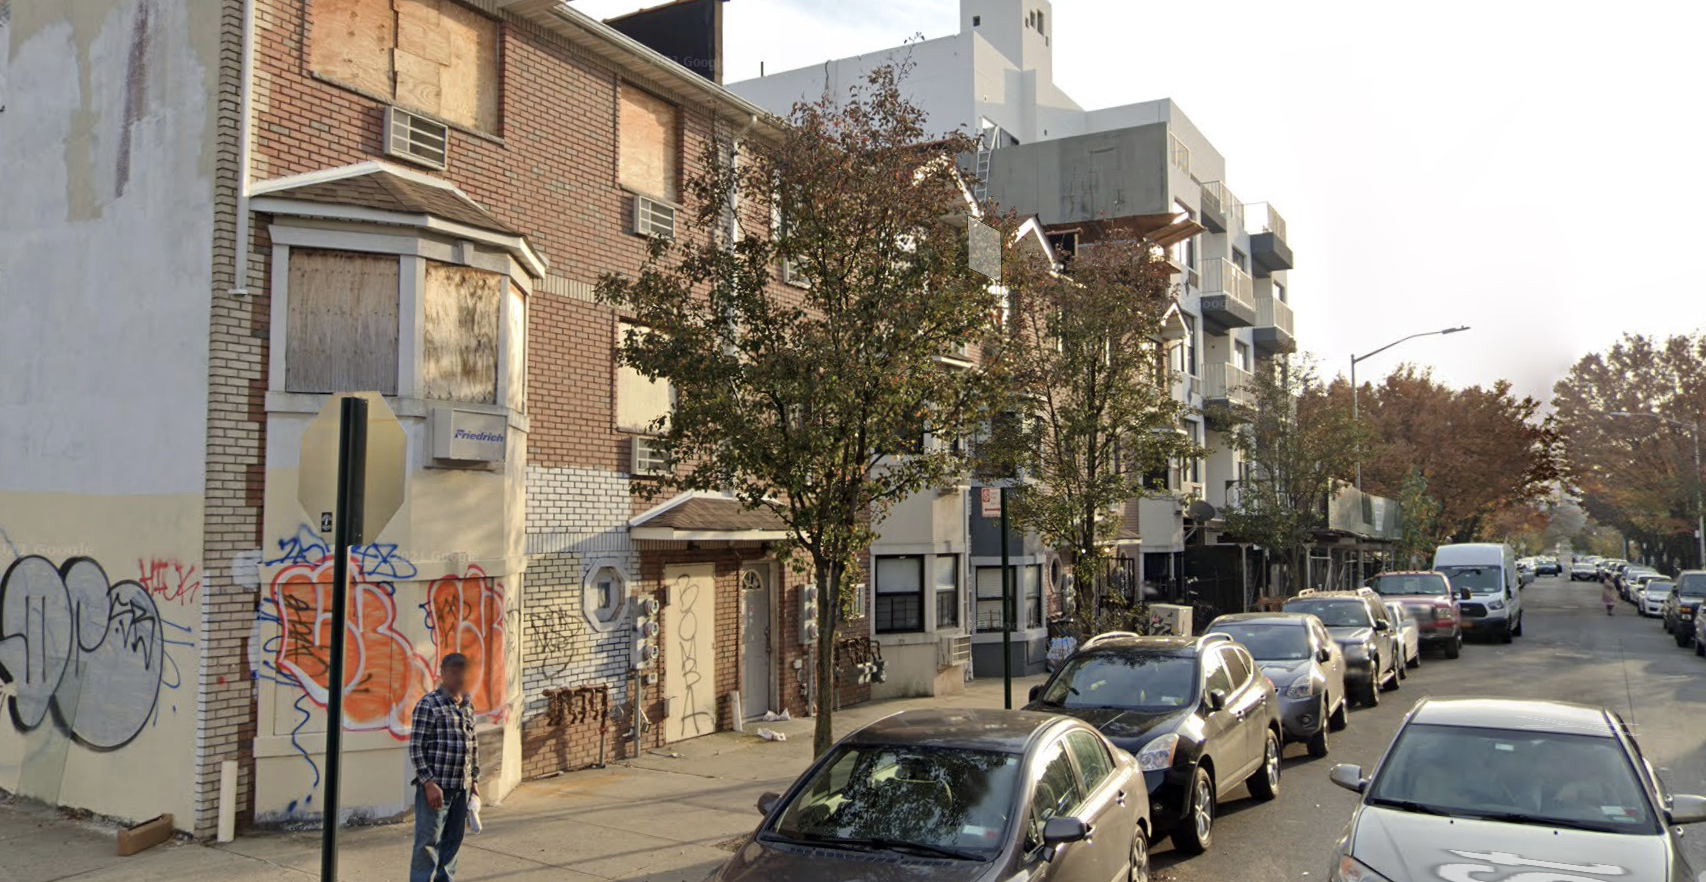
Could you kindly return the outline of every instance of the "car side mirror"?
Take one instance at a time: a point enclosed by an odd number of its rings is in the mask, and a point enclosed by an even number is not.
[[[1329,771],[1329,778],[1332,783],[1345,789],[1360,794],[1364,792],[1368,782],[1364,777],[1360,766],[1352,764],[1337,764]]]
[[[1694,795],[1674,795],[1672,799],[1670,808],[1666,810],[1666,816],[1669,823],[1679,825],[1698,823],[1706,821],[1706,797]]]
[[[1223,690],[1219,689],[1213,689],[1208,694],[1208,706],[1211,711],[1220,711],[1224,709],[1226,705],[1228,697],[1227,693]]]
[[[1384,620],[1376,620],[1374,624],[1375,630],[1379,632],[1385,632],[1391,629],[1390,623]]]
[[[1044,825],[1042,836],[1044,846],[1055,847],[1070,843],[1083,841],[1089,838],[1092,832],[1090,826],[1078,817],[1058,816],[1049,819]]]
[[[1044,686],[1041,684],[1037,684],[1032,686],[1029,690],[1028,696],[1030,701],[1034,702],[1040,699],[1043,693]]]
[[[770,792],[766,792],[759,796],[756,803],[757,810],[762,814],[767,816],[773,811],[780,801],[781,797],[780,793]]]
[[[1467,588],[1461,588],[1457,590],[1456,597],[1460,600],[1469,600],[1473,597],[1471,590]]]
[[[1318,649],[1316,653],[1317,660],[1324,663],[1330,661],[1332,657],[1331,649],[1325,646]]]

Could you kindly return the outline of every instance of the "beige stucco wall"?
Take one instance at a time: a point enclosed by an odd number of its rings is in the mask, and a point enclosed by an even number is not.
[[[499,732],[509,747],[501,778],[486,782],[486,799],[499,799],[519,781],[520,614],[523,544],[525,435],[512,425],[506,462],[490,470],[432,468],[428,462],[428,427],[419,401],[397,404],[408,441],[407,482],[403,506],[374,543],[356,554],[360,582],[349,606],[348,670],[341,808],[344,816],[389,817],[405,811],[414,800],[406,748],[412,706],[434,685],[438,659],[443,652],[461,651],[475,662],[474,702],[484,733]],[[324,746],[328,630],[319,615],[329,615],[330,537],[320,535],[297,499],[300,440],[320,396],[276,396],[270,419],[264,542],[260,570],[261,604],[251,647],[251,664],[258,673],[258,733],[256,741],[256,818],[259,823],[280,823],[320,815]],[[500,767],[497,756],[486,756],[486,771]]]

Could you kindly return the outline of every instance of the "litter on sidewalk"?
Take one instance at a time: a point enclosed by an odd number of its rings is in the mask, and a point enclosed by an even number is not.
[[[756,731],[757,736],[768,741],[787,741],[787,736],[783,733],[778,732],[768,729],[761,728]]]

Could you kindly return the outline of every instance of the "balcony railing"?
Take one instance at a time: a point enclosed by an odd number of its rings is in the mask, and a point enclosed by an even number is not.
[[[1277,328],[1289,336],[1295,336],[1294,327],[1294,314],[1289,304],[1271,295],[1259,297],[1257,303],[1257,327],[1270,327]]]
[[[1211,363],[1205,366],[1204,377],[1204,397],[1206,401],[1227,402],[1236,405],[1248,405],[1253,403],[1254,399],[1252,387],[1254,380],[1252,372],[1228,363]]]
[[[1203,212],[1206,218],[1211,212],[1224,218],[1226,223],[1225,229],[1235,233],[1244,230],[1244,206],[1222,181],[1214,181],[1202,184]]]
[[[1236,264],[1225,258],[1212,258],[1202,262],[1202,287],[1203,297],[1224,296],[1250,309],[1254,309],[1253,294],[1253,283],[1251,277]]]
[[[1169,155],[1171,163],[1185,173],[1189,174],[1191,167],[1191,152],[1188,146],[1176,135],[1169,133]]]
[[[1270,203],[1263,203],[1265,216],[1261,218],[1261,228],[1256,232],[1270,232],[1275,234],[1277,238],[1283,241],[1288,241],[1285,220]]]

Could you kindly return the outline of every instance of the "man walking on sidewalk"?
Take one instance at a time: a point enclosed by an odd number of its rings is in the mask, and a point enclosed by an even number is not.
[[[423,697],[414,709],[408,753],[416,775],[415,835],[409,882],[453,882],[459,850],[465,834],[470,797],[477,795],[479,769],[474,717],[465,688],[468,661],[463,654],[453,652],[442,659],[439,688]]]

